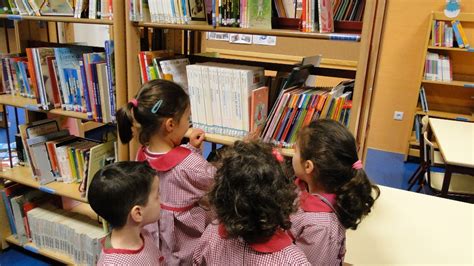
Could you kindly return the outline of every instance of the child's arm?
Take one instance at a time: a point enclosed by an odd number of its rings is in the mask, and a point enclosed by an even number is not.
[[[204,141],[205,133],[203,130],[199,129],[192,129],[192,131],[189,138],[189,144],[194,147],[198,149],[201,149],[203,141]]]

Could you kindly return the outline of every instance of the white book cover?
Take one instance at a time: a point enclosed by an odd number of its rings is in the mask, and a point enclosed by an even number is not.
[[[190,98],[191,116],[191,121],[194,128],[200,128],[201,126],[198,117],[198,105],[199,103],[196,95],[198,91],[196,82],[194,78],[194,73],[196,70],[197,65],[189,65],[185,68],[187,68],[188,88],[188,94]]]
[[[201,74],[202,82],[201,81],[202,88],[201,88],[204,105],[205,113],[206,114],[205,119],[207,127],[207,128],[206,132],[213,133],[215,133],[215,127],[213,111],[213,99],[211,89],[209,71],[209,66],[205,65],[199,65],[201,70]]]
[[[187,83],[186,66],[190,64],[188,58],[180,58],[176,59],[173,59],[160,61],[160,66],[165,79],[167,80],[171,80],[178,84],[187,92],[188,85]]]
[[[232,126],[231,119],[232,121],[231,109],[232,79],[233,75],[231,70],[226,68],[218,67],[219,86],[221,106],[222,122],[223,129],[222,134],[225,135],[231,135],[231,130]]]
[[[89,0],[89,19],[96,19],[97,13],[96,7],[97,5],[97,0]]]
[[[220,91],[219,86],[220,84],[218,67],[214,66],[209,66],[208,69],[211,93],[211,100],[213,108],[213,118],[215,134],[222,134],[223,130],[223,123],[222,108]]]
[[[245,132],[249,132],[250,128],[250,103],[251,99],[252,91],[263,86],[264,84],[264,69],[260,67],[243,66],[244,69],[241,70],[241,87],[242,93],[241,97],[242,107],[242,127]]]

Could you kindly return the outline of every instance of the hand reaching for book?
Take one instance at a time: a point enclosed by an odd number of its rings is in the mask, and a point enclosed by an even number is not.
[[[197,148],[201,148],[201,146],[204,140],[205,134],[205,133],[203,130],[199,129],[192,129],[192,131],[189,137],[189,143],[193,146]]]

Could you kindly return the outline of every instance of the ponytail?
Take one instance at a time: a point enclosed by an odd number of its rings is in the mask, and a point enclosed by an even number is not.
[[[355,173],[353,177],[336,191],[336,203],[335,208],[339,216],[339,219],[341,223],[345,228],[356,229],[362,218],[369,213],[375,201],[380,196],[380,191],[378,187],[370,182],[364,170],[362,169],[352,169]]]
[[[119,137],[122,143],[126,144],[130,142],[133,137],[133,133],[132,129],[134,120],[132,112],[133,104],[129,102],[118,110],[116,115],[117,119],[117,124],[119,135]]]

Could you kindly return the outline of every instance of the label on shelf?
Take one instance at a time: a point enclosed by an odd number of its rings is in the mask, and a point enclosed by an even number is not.
[[[42,186],[41,187],[40,185],[39,190],[50,194],[55,194],[55,190],[48,187]]]
[[[7,15],[7,19],[12,20],[16,20],[18,21],[23,19],[24,18],[20,15],[13,15],[9,14],[11,15]]]
[[[25,246],[24,244],[24,249],[25,249],[34,253],[39,254],[39,252],[38,248],[31,246],[27,244]]]
[[[468,48],[467,51],[470,52],[474,52],[474,48]]]
[[[464,87],[467,88],[474,88],[474,83],[470,83],[472,84],[464,84]]]
[[[24,108],[31,111],[42,111],[42,110],[39,105],[35,105],[29,104],[30,105],[25,105]]]
[[[467,121],[465,122],[469,121],[469,119],[462,117],[456,117],[455,120],[462,121]]]

